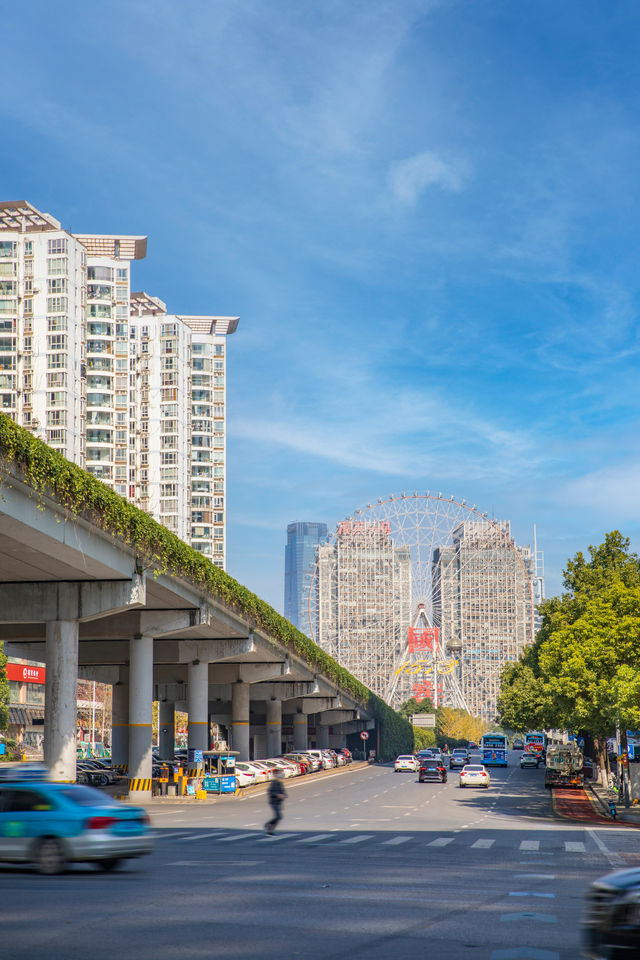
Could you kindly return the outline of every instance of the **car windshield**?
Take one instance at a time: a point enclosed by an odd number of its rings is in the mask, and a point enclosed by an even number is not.
[[[81,806],[92,807],[108,807],[115,808],[119,805],[107,796],[99,791],[87,786],[80,785],[65,787],[60,792],[64,797]]]

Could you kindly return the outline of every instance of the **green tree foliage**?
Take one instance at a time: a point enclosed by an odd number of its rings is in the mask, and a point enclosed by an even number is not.
[[[519,661],[504,667],[498,705],[500,722],[517,730],[551,727],[590,731],[596,738],[610,735],[618,719],[624,729],[640,729],[640,560],[630,550],[629,540],[614,530],[599,547],[589,547],[589,560],[580,551],[568,564],[563,576],[566,593],[541,604],[542,625],[533,645],[525,650]]]
[[[409,718],[417,714],[429,714],[434,713],[433,701],[428,697],[419,701],[414,697],[412,697],[401,705],[398,711],[402,717]]]
[[[0,732],[6,731],[8,725],[10,690],[6,667],[7,663],[7,659],[4,653],[2,641],[0,641]]]

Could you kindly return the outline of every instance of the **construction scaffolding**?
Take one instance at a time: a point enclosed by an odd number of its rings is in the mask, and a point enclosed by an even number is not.
[[[534,639],[534,604],[543,587],[538,556],[527,547],[518,547],[511,536],[509,524],[491,520],[474,506],[428,492],[389,497],[354,513],[354,517],[340,523],[332,539],[318,548],[318,559],[309,594],[309,630],[312,637],[331,655],[395,708],[412,696],[419,700],[430,696],[435,704],[464,709],[487,719],[494,719],[501,670],[506,662],[517,659],[524,645]]]

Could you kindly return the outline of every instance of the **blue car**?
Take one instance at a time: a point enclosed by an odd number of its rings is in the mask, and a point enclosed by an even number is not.
[[[154,842],[149,818],[145,810],[120,803],[91,787],[75,784],[50,782],[42,778],[29,778],[27,770],[21,775],[3,771],[0,781],[0,861],[32,863],[42,875],[60,873],[69,862],[94,862],[104,870],[112,870],[124,859],[138,857],[152,852]]]

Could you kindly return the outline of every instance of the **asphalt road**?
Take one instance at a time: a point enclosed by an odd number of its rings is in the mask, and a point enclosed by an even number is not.
[[[1,957],[5,960],[136,958],[143,960],[175,960],[179,958],[351,960],[401,960],[418,957],[442,960],[573,960],[579,956],[579,922],[584,891],[590,880],[613,869],[640,863],[640,830],[632,827],[592,827],[553,818],[543,770],[520,770],[515,752],[507,769],[493,769],[490,790],[459,790],[456,772],[446,784],[418,783],[414,774],[394,774],[392,766],[349,768],[321,778],[290,781],[281,830],[271,839],[262,832],[268,806],[263,793],[201,805],[157,804],[150,809],[158,838],[155,854],[109,875],[78,865],[60,877],[42,878],[25,869],[10,866],[0,870]]]

